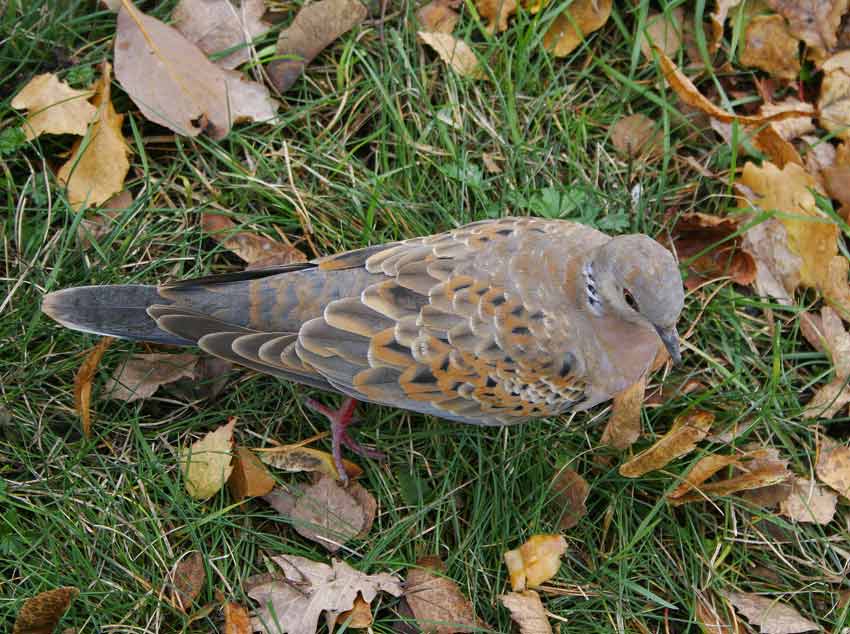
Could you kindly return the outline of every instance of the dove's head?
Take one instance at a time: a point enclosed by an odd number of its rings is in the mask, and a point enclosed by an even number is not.
[[[630,322],[648,322],[653,326],[675,362],[681,361],[676,324],[683,307],[684,297],[683,284],[677,263],[670,251],[648,236],[641,234],[634,234],[615,237],[600,247],[590,260],[585,264],[583,272],[589,309],[598,314],[612,315]]]

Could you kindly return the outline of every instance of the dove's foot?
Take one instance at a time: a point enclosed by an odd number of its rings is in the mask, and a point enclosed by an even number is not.
[[[348,477],[344,467],[341,450],[343,445],[358,455],[375,459],[382,459],[386,457],[382,452],[362,446],[350,436],[347,428],[359,421],[353,416],[358,400],[351,398],[347,398],[339,409],[334,410],[314,400],[309,398],[304,401],[306,406],[326,416],[331,423],[332,445],[332,454],[336,468],[341,480],[347,484]]]

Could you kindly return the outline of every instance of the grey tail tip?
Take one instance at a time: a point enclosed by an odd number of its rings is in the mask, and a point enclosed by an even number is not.
[[[43,297],[41,311],[64,327],[77,331],[102,336],[110,336],[127,339],[189,346],[195,342],[161,331],[154,320],[148,315],[147,310],[151,305],[170,303],[161,297],[155,286],[135,285],[107,285],[74,287],[48,293]]]

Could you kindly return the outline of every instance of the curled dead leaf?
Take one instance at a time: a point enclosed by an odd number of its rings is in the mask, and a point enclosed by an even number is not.
[[[476,7],[480,16],[488,22],[486,27],[489,32],[502,32],[506,30],[508,18],[515,13],[518,5],[516,0],[476,0]]]
[[[625,449],[632,445],[640,436],[641,426],[640,414],[645,394],[647,376],[646,374],[634,384],[614,396],[610,417],[603,432],[600,442],[605,445],[621,450]]]
[[[228,487],[235,500],[242,500],[249,497],[263,496],[271,492],[275,485],[275,481],[267,469],[253,451],[246,447],[238,447],[235,452],[232,473],[228,481]]]
[[[198,500],[205,500],[216,494],[224,485],[231,475],[233,468],[231,464],[231,452],[232,440],[236,419],[232,418],[228,423],[209,433],[181,452],[180,457],[180,467],[184,477],[186,489],[190,496]]]
[[[500,596],[500,601],[510,611],[512,620],[519,626],[521,634],[552,634],[552,629],[541,601],[539,595],[531,589],[521,592],[513,592]]]
[[[564,12],[557,16],[545,34],[543,40],[544,48],[548,50],[556,57],[566,57],[580,45],[586,36],[596,31],[604,26],[610,16],[612,5],[612,0],[574,0]]]
[[[566,541],[561,535],[551,535],[539,534],[531,537],[517,549],[506,551],[503,557],[509,572],[512,590],[519,592],[529,588],[535,588],[556,575],[560,566],[560,558],[566,551],[567,546]]]
[[[653,445],[619,467],[619,473],[625,477],[635,478],[663,467],[673,460],[693,451],[697,442],[701,441],[707,434],[714,420],[714,415],[708,412],[697,410],[692,410],[677,417],[669,431]]]
[[[460,75],[472,79],[485,79],[486,75],[471,47],[466,42],[446,33],[440,33],[420,31],[416,34],[422,41],[434,50],[445,63]]]
[[[24,601],[16,617],[12,630],[12,634],[52,634],[61,619],[74,599],[78,596],[79,590],[75,587],[62,587],[43,592]]]
[[[303,442],[290,445],[284,445],[260,451],[260,459],[266,464],[274,468],[289,472],[318,472],[339,479],[332,455],[323,451],[304,447]],[[343,458],[343,463],[347,474],[350,479],[355,479],[363,475],[363,470],[357,465]]]
[[[715,10],[710,15],[712,31],[710,39],[708,41],[708,51],[711,55],[717,50],[723,35],[725,22],[727,18],[729,11],[740,4],[741,0],[716,0],[715,5]]]
[[[92,381],[101,359],[103,355],[114,339],[110,337],[103,337],[89,352],[74,377],[74,394],[75,408],[81,419],[83,435],[87,438],[91,435],[91,414],[90,410]]]
[[[97,108],[88,101],[94,94],[92,90],[75,90],[52,73],[45,73],[33,77],[14,97],[11,102],[13,109],[27,109],[27,119],[23,126],[27,141],[44,134],[72,134],[80,136],[85,135],[89,124],[97,114]]]
[[[791,112],[798,113],[791,117],[783,120],[774,120],[769,123],[784,140],[790,141],[814,131],[813,117],[815,113],[814,107],[793,97],[789,97],[779,102],[763,104],[759,110],[759,114],[764,117],[771,117],[780,112]]]

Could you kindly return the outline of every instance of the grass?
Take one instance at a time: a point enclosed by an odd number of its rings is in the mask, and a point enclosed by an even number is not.
[[[324,430],[325,423],[302,406],[310,390],[249,372],[235,371],[227,390],[213,401],[189,401],[164,392],[140,404],[123,404],[98,398],[98,388],[118,364],[146,346],[118,341],[106,352],[94,387],[94,437],[82,439],[73,406],[73,376],[95,338],[59,328],[39,313],[40,297],[47,291],[73,285],[155,281],[238,269],[238,262],[199,231],[200,212],[225,208],[251,230],[286,234],[303,249],[304,212],[310,215],[317,251],[327,253],[451,228],[472,220],[509,214],[561,214],[619,230],[663,234],[683,211],[724,213],[733,205],[722,179],[709,179],[681,158],[687,156],[723,176],[733,174],[740,159],[690,118],[682,116],[654,65],[643,61],[635,36],[649,8],[646,2],[616,7],[611,21],[566,60],[553,60],[540,50],[543,28],[564,2],[536,17],[520,14],[504,34],[485,35],[468,6],[456,34],[474,42],[489,64],[490,82],[459,80],[415,41],[412,3],[391,6],[383,27],[374,19],[341,39],[317,60],[289,93],[275,125],[238,126],[225,140],[162,139],[163,130],[143,121],[116,84],[115,101],[134,152],[128,186],[137,198],[108,235],[84,251],[74,237],[81,218],[67,204],[52,172],[70,141],[47,136],[0,158],[3,295],[0,341],[0,627],[7,632],[26,596],[69,584],[82,590],[62,624],[79,632],[211,632],[222,625],[219,610],[192,622],[163,599],[162,589],[181,554],[201,550],[209,564],[200,606],[214,600],[217,592],[248,605],[240,581],[264,569],[264,553],[326,557],[260,501],[236,506],[225,492],[203,504],[186,496],[175,458],[180,447],[237,415],[240,442],[257,446],[267,438],[291,442]],[[696,453],[634,481],[617,474],[623,457],[598,445],[607,409],[505,429],[480,429],[374,406],[363,406],[362,438],[389,453],[387,463],[366,462],[364,484],[379,500],[379,515],[370,536],[341,555],[362,571],[402,571],[422,555],[438,553],[479,614],[500,633],[513,627],[496,597],[508,589],[501,553],[535,533],[557,530],[549,483],[555,470],[569,464],[589,481],[588,515],[566,534],[570,548],[545,604],[561,634],[607,632],[700,632],[695,617],[698,599],[733,590],[761,592],[792,605],[833,633],[850,626],[850,615],[837,598],[848,591],[847,504],[830,526],[796,525],[737,496],[673,509],[662,499],[701,454],[731,450],[723,441],[708,441]],[[642,413],[645,433],[635,449],[646,447],[692,405],[714,412],[717,430],[741,429],[733,444],[778,447],[799,474],[812,472],[816,426],[800,417],[803,400],[829,373],[828,360],[804,343],[791,309],[773,305],[729,284],[715,283],[689,294],[681,324],[688,337],[684,365],[653,377],[652,390],[699,379],[706,391],[672,397]],[[88,68],[109,57],[115,17],[87,1],[12,0],[0,17],[0,120],[4,127],[20,125],[10,99],[34,74],[50,71],[85,77]],[[631,113],[645,113],[663,125],[666,157],[656,163],[623,161],[612,151],[612,123]],[[391,632],[399,621],[397,601],[383,597],[374,632]],[[166,19],[174,2],[140,2],[140,8]],[[824,423],[832,436],[847,437],[847,418]],[[503,170],[491,175],[482,164],[485,151]],[[257,48],[274,43],[275,30]]]

